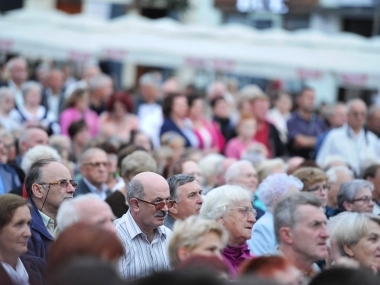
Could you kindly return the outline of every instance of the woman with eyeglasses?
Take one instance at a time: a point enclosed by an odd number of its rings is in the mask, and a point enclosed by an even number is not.
[[[252,207],[251,201],[252,199],[252,194],[239,186],[233,185],[224,185],[210,191],[205,198],[199,215],[203,218],[216,220],[218,222],[228,231],[229,235],[227,245],[223,251],[222,254],[224,260],[229,267],[231,273],[231,277],[235,278],[239,267],[243,261],[251,257],[247,242],[251,237],[252,229],[253,225],[256,221],[256,212]]]
[[[372,269],[376,274],[380,269],[380,217],[372,214],[363,213],[343,212],[334,217],[329,220],[327,226],[330,236],[330,241],[336,243],[338,248],[338,254],[333,254],[333,250],[330,250],[330,262],[335,263],[341,263],[341,258],[355,261],[360,266]]]
[[[324,208],[326,208],[327,204],[327,196],[329,188],[329,185],[327,184],[328,178],[324,171],[319,168],[315,167],[302,167],[294,172],[293,175],[297,178],[303,183],[303,187],[302,191],[311,193],[316,196],[320,199]]]

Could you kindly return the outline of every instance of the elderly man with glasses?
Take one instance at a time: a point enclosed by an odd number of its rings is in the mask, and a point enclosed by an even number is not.
[[[161,176],[152,172],[143,172],[133,177],[128,185],[127,200],[129,207],[128,212],[115,221],[116,232],[123,244],[124,248],[124,254],[119,263],[119,273],[122,278],[131,280],[150,275],[155,272],[164,271],[169,270],[170,263],[167,250],[170,237],[172,233],[171,230],[164,226],[164,221],[170,208],[172,208],[175,202],[170,195],[169,186],[166,180]]]
[[[32,235],[28,242],[28,255],[37,256],[45,260],[47,251],[49,245],[54,239],[57,227],[56,220],[58,209],[62,202],[73,197],[77,183],[71,177],[70,171],[61,163],[53,159],[42,159],[33,163],[25,180],[25,184],[31,204],[33,208],[32,213],[32,218],[31,231]]]

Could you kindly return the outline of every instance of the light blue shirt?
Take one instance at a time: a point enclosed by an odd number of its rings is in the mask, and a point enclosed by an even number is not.
[[[89,182],[86,178],[83,178],[83,180],[88,187],[91,192],[97,195],[103,200],[105,200],[107,197],[107,189],[108,191],[107,185],[103,183],[102,185],[102,189],[100,190]]]
[[[250,250],[252,254],[256,256],[260,256],[272,253],[277,247],[277,242],[275,237],[274,226],[274,221],[273,214],[267,210],[263,216],[255,223],[252,229],[252,235],[251,239],[247,241]]]

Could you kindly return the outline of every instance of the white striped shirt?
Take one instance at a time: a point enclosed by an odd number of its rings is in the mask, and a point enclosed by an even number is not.
[[[157,228],[156,234],[151,242],[148,241],[146,234],[144,234],[134,220],[129,210],[128,212],[114,222],[117,234],[124,246],[124,254],[120,259],[118,267],[120,276],[124,279],[132,280],[138,278],[147,276],[159,271],[168,271],[170,268],[169,256],[167,251],[169,239],[172,233],[171,230],[164,226],[161,226]]]

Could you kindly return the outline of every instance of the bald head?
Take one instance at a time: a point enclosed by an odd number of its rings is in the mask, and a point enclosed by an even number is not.
[[[37,145],[48,145],[48,137],[47,132],[39,128],[27,128],[21,135],[19,139],[19,146],[20,152],[22,156],[30,149]]]

